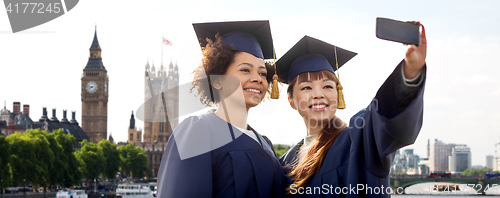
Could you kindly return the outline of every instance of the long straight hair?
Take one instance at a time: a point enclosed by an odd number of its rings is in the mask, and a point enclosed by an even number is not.
[[[319,170],[324,160],[329,149],[342,132],[348,125],[336,116],[330,120],[326,126],[322,129],[307,152],[303,160],[298,163],[295,162],[291,163],[291,172],[287,176],[292,178],[296,187],[305,187],[309,181]],[[333,80],[338,85],[338,80],[332,72],[324,70],[320,71],[312,72],[307,72],[300,74],[290,82],[287,92],[289,98],[293,98],[293,88],[297,82],[297,84],[305,81],[311,81],[325,79],[325,78]],[[286,189],[290,194],[290,187]]]

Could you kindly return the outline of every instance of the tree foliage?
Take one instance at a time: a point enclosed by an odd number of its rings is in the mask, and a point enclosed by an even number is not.
[[[80,151],[74,151],[75,139],[71,134],[66,134],[63,129],[54,130],[52,133],[38,129],[32,129],[22,133],[17,132],[6,137],[0,135],[0,181],[0,187],[15,186],[20,186],[31,183],[34,186],[48,184],[65,186],[69,187],[80,183],[84,177],[89,180],[93,180],[100,177],[114,178],[119,168],[126,173],[132,175],[137,178],[143,177],[145,173],[151,173],[147,167],[147,156],[144,150],[131,144],[126,145],[117,149],[116,144],[112,144],[107,140],[100,141],[97,145],[85,140],[81,142],[82,147]]]
[[[406,175],[406,172],[394,172],[393,175]]]
[[[491,168],[484,167],[480,169],[466,169],[462,174],[462,175],[467,176],[485,176],[485,173],[492,170]]]
[[[66,134],[62,128],[58,130],[54,130],[52,134],[55,134],[56,139],[58,143],[63,149],[64,156],[66,161],[66,169],[62,170],[63,174],[63,186],[70,186],[74,185],[79,184],[83,177],[81,168],[82,170],[83,163],[76,158],[74,150],[75,140],[74,136],[70,134]]]
[[[105,165],[105,161],[104,157],[99,151],[97,145],[91,142],[86,141],[88,140],[84,140],[81,142],[82,146],[81,150],[76,152],[78,157],[84,162],[85,166],[85,170],[83,174],[86,179],[93,181],[93,180],[98,178],[99,174],[103,172]]]
[[[118,149],[120,153],[121,163],[121,170],[125,173],[131,175],[136,178],[140,178],[144,177],[144,174],[148,172],[147,163],[147,155],[145,151],[139,147],[135,147],[135,146],[131,144],[127,144],[126,146],[119,147]]]
[[[28,130],[24,133],[15,133],[6,137],[10,144],[10,161],[11,173],[13,185],[21,185],[25,183],[24,180],[28,183],[35,185],[44,183],[44,179],[48,178],[48,168],[54,161],[54,154],[46,137],[48,132],[38,129]]]
[[[0,135],[0,181],[0,189],[9,185],[11,177],[10,176],[9,155],[9,143],[4,136]]]
[[[97,144],[100,153],[102,154],[105,160],[105,165],[104,169],[102,173],[103,176],[109,179],[113,179],[116,175],[119,170],[120,164],[120,154],[117,148],[116,144],[112,144],[107,140],[102,140]]]
[[[276,151],[276,156],[279,157],[286,153],[291,147],[286,145],[276,144],[275,146],[274,144],[275,153]]]
[[[51,149],[54,155],[54,159],[53,163],[49,164],[48,173],[48,178],[45,178],[49,184],[53,185],[60,184],[62,185],[65,178],[64,177],[64,170],[68,169],[67,161],[68,163],[68,157],[65,153],[63,148],[57,140],[57,136],[65,135],[63,134],[65,133],[61,130],[54,130],[53,133],[47,134],[47,136],[46,137],[49,143]]]

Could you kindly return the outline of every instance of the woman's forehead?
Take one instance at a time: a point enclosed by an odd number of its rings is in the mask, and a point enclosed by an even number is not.
[[[235,55],[234,60],[237,65],[242,64],[240,63],[245,63],[252,66],[257,67],[265,66],[265,64],[264,60],[246,52],[237,52]]]
[[[335,82],[335,78],[334,74],[328,71],[322,70],[321,71],[311,72],[306,72],[302,73],[297,76],[297,83],[307,82],[318,81],[330,80],[334,82]]]

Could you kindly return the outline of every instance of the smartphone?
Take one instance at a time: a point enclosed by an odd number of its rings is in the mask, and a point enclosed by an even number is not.
[[[414,44],[418,46],[420,43],[420,28],[418,24],[407,22],[399,21],[391,19],[378,17],[376,20],[376,37],[381,39],[398,42],[405,44]]]

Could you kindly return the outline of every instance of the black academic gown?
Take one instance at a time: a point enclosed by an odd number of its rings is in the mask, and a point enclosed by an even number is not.
[[[296,194],[290,197],[390,197],[391,190],[399,189],[387,189],[390,185],[388,176],[396,151],[405,146],[414,143],[422,126],[423,112],[423,98],[426,66],[422,71],[421,85],[417,87],[404,87],[401,62],[391,75],[381,87],[373,100],[366,109],[361,110],[350,119],[349,126],[339,136],[329,149],[319,170],[307,184],[308,188],[291,190]],[[283,166],[293,164],[298,151],[303,141],[296,145],[279,159]],[[286,175],[290,171],[289,167],[285,169]],[[293,183],[289,180],[287,186]]]
[[[177,126],[169,140],[163,156],[158,176],[158,194],[160,198],[173,197],[180,197],[184,198],[193,197],[234,197],[238,198],[247,197],[282,197],[285,177],[282,166],[272,152],[271,146],[257,132],[258,142],[243,133],[212,113],[199,116],[193,116],[186,119]]]

